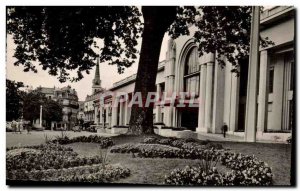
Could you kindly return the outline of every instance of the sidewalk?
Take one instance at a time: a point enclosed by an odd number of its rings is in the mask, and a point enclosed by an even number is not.
[[[223,134],[216,134],[208,133],[200,132],[202,133],[198,133],[198,139],[203,140],[218,141],[235,142],[245,142],[244,137],[245,136],[239,136],[230,134],[226,134],[226,136],[224,139]],[[256,140],[256,142],[261,143],[268,143],[281,144],[285,144],[288,142],[284,141],[280,141],[264,140]]]

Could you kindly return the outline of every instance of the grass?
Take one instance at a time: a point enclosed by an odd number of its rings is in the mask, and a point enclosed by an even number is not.
[[[197,165],[197,160],[177,159],[163,159],[157,158],[153,159],[147,158],[135,158],[130,154],[126,154],[108,153],[108,161],[113,164],[119,164],[130,169],[131,171],[131,176],[127,178],[117,181],[119,183],[144,184],[163,184],[164,176],[176,168],[183,168],[187,165]],[[290,145],[282,144],[254,143],[228,142],[217,142],[223,145],[224,148],[229,149],[233,151],[256,156],[271,166],[274,176],[274,185],[290,185],[291,149]],[[79,155],[90,156],[98,154],[99,152],[97,144],[91,143],[73,143],[66,146],[72,147]],[[116,144],[133,143],[138,143],[144,140],[145,136],[137,137],[139,136],[133,136],[123,135],[121,136],[112,137],[112,138]],[[218,165],[218,170],[223,171],[229,170],[222,166]]]

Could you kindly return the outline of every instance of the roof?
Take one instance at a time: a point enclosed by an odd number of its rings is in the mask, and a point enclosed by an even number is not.
[[[40,89],[41,93],[46,94],[53,94],[54,92],[54,88],[40,87],[39,86],[39,91]]]

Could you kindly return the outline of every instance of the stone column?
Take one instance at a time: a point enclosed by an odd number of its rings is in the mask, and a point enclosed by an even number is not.
[[[117,121],[118,121],[117,119],[118,115],[117,111],[118,113],[118,104],[113,102],[112,103],[112,107],[111,105],[112,109],[112,112],[111,119],[112,117],[111,124],[112,127],[117,125]],[[117,102],[119,102],[119,98],[116,97],[114,101]]]
[[[206,132],[211,132],[212,118],[212,110],[213,104],[212,106],[213,94],[213,63],[207,63],[206,83],[205,96],[205,126]]]
[[[161,108],[159,104],[157,107],[156,105],[156,122],[162,122],[161,119]],[[157,100],[160,98],[161,94],[161,88],[160,84],[158,84],[156,85],[157,89]]]
[[[100,125],[101,123],[103,127],[104,125],[103,123],[104,119],[103,121],[103,116],[102,115],[104,114],[103,109],[100,105],[99,107],[100,111]]]
[[[252,9],[251,30],[250,42],[249,65],[248,79],[247,92],[246,108],[245,131],[245,141],[250,142],[255,142],[256,140],[256,120],[257,98],[257,87],[258,67],[259,57],[258,53],[259,49],[259,33],[260,11],[260,7],[258,6],[253,6]]]
[[[98,125],[98,115],[97,117],[98,113],[98,107],[94,106],[94,124],[97,125]]]
[[[123,121],[124,117],[124,102],[122,102],[124,101],[120,102],[120,108],[119,121],[119,125],[124,125],[124,119]]]
[[[54,127],[54,123],[56,122],[51,122],[51,131],[53,131]]]
[[[198,125],[198,129],[197,127],[196,131],[201,132],[206,132],[205,127],[205,107],[206,85],[206,64],[203,64],[199,67],[201,67],[200,76],[200,88],[199,105],[199,110]]]
[[[42,127],[42,113],[43,107],[44,106],[40,105],[40,114],[39,125],[41,129]]]
[[[128,97],[128,100],[126,100],[124,108],[125,110],[124,121],[124,125],[130,124],[129,123],[130,117],[130,113],[131,111],[129,107],[128,106],[130,101]]]
[[[213,114],[212,129],[212,133],[222,133],[221,128],[223,124],[224,104],[224,100],[225,72],[217,62],[215,66],[214,81],[214,90],[213,109]]]
[[[260,53],[260,64],[259,91],[259,96],[258,115],[257,128],[258,132],[262,133],[263,132],[267,129],[268,113],[268,94],[269,74],[269,61],[268,54],[267,50],[262,50]]]

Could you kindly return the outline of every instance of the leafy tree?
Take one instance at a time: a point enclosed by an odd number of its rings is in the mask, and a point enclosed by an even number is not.
[[[141,13],[137,7],[124,6],[120,7],[8,7],[7,28],[9,33],[13,34],[14,41],[17,46],[15,56],[18,60],[14,65],[24,65],[24,71],[37,71],[32,61],[39,61],[40,65],[52,75],[58,75],[58,79],[63,82],[69,79],[77,81],[83,78],[82,71],[87,73],[95,65],[94,60],[98,55],[101,62],[108,61],[112,64],[116,64],[120,73],[135,62],[137,51],[136,47],[138,38],[142,37],[142,43],[135,87],[135,92],[141,92],[144,101],[149,92],[155,91],[155,82],[162,40],[166,31],[173,38],[183,35],[189,34],[189,26],[193,25],[197,28],[194,37],[195,41],[199,46],[200,55],[216,51],[225,56],[227,60],[237,66],[238,60],[248,54],[249,48],[251,8],[246,6],[242,7],[179,7],[171,6],[157,7],[145,6],[141,8]],[[153,106],[143,109],[134,104],[131,115],[129,133],[138,134],[153,133]],[[94,38],[104,39],[104,46],[97,55],[92,49]],[[68,71],[77,69],[77,77],[70,77]],[[267,39],[261,40],[263,46],[270,43]],[[222,60],[218,57],[219,61],[222,65]],[[143,16],[143,22],[139,19]]]
[[[9,121],[20,118],[22,114],[22,95],[26,92],[21,91],[20,88],[24,87],[24,84],[21,82],[17,82],[6,79],[6,120]]]
[[[24,114],[24,119],[28,120],[32,122],[40,117],[40,107],[42,104],[43,108],[43,120],[46,120],[47,125],[48,124],[52,122],[50,121],[61,121],[62,119],[62,106],[57,102],[48,98],[42,93],[38,90],[36,90],[31,92],[24,96],[23,101],[24,99],[24,104],[23,108]]]
[[[51,124],[52,120],[53,121],[59,122],[62,121],[63,112],[62,111],[62,106],[56,101],[49,99],[47,99],[45,103],[43,105],[43,119],[47,121],[46,122],[47,124]]]
[[[24,96],[23,101],[23,113],[24,119],[33,122],[33,120],[38,119],[40,115],[40,107],[47,99],[45,96],[45,95],[38,91],[32,91]]]

